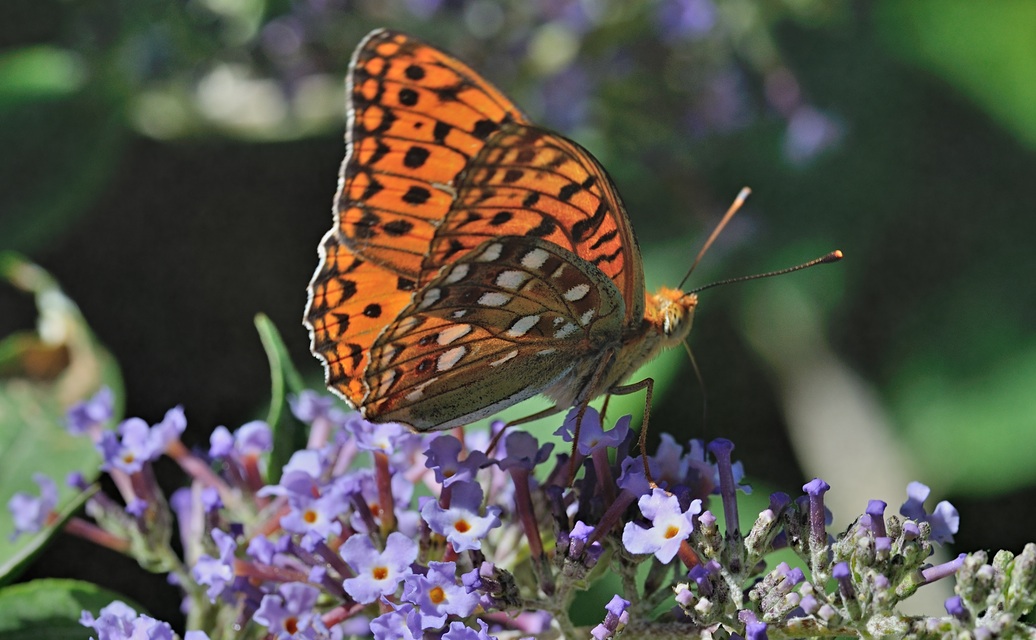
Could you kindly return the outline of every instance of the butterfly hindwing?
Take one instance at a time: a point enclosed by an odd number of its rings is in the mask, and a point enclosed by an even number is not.
[[[420,430],[443,429],[476,420],[547,389],[578,368],[580,363],[617,343],[621,335],[625,308],[620,291],[598,268],[561,247],[536,238],[509,236],[488,241],[444,269],[421,290],[373,345],[366,378],[370,393],[362,405],[369,419],[399,421]]]
[[[521,235],[538,238],[565,248],[594,264],[617,285],[627,303],[626,324],[638,323],[643,315],[644,286],[639,249],[622,202],[612,182],[604,170],[584,148],[558,134],[527,124],[505,123],[467,167],[458,182],[456,203],[436,233],[425,263],[426,267],[445,265],[488,239],[505,235]]]

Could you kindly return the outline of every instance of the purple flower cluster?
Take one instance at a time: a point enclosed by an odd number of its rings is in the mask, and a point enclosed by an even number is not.
[[[273,485],[265,461],[274,443],[268,425],[253,421],[233,431],[220,426],[213,432],[207,454],[188,452],[178,438],[187,423],[183,410],[175,407],[154,427],[134,417],[107,432],[97,426],[110,414],[110,396],[103,394],[72,411],[69,423],[94,439],[126,504],[123,508],[101,493],[90,500],[97,525],[74,519],[68,528],[166,570],[188,595],[190,620],[217,619],[232,611],[234,628],[257,629],[278,638],[338,638],[368,631],[376,639],[433,637],[488,640],[503,632],[531,635],[546,632],[601,640],[618,636],[629,623],[650,624],[649,614],[675,589],[679,608],[668,623],[712,625],[733,609],[745,637],[766,638],[768,626],[806,615],[827,623],[853,619],[853,605],[874,589],[908,589],[953,573],[964,560],[915,572],[936,542],[956,532],[956,513],[947,502],[925,513],[926,486],[911,484],[902,512],[909,520],[884,519],[885,503],[873,500],[855,526],[832,545],[823,495],[831,488],[819,478],[807,484],[799,501],[777,493],[745,536],[738,522],[737,491],[750,492],[730,441],[690,442],[686,448],[665,434],[655,455],[644,459],[629,453],[634,439],[626,416],[607,430],[595,409],[571,412],[557,433],[573,445],[571,453],[554,454],[525,431],[509,432],[489,456],[487,433],[417,435],[396,424],[373,424],[334,407],[328,398],[307,391],[291,401],[294,413],[312,427],[308,448],[294,453]],[[574,595],[599,577],[602,558],[625,584],[591,628],[577,629],[568,616]],[[82,620],[102,638],[171,637],[167,626],[116,604]],[[177,518],[185,558],[177,559],[168,542],[171,524],[149,464],[162,453],[175,459],[193,480],[190,486],[176,492],[168,504]],[[40,529],[56,506],[55,486],[40,478],[41,498],[18,495],[10,504],[22,533]],[[807,561],[811,575],[783,563],[761,576],[765,554],[788,545]],[[719,495],[727,525],[723,533],[708,505]],[[753,583],[749,602],[732,586]],[[834,593],[822,589],[829,576],[838,587]],[[637,578],[639,566],[651,563],[645,579]]]

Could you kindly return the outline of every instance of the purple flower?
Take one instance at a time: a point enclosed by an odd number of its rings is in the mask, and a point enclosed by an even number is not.
[[[209,455],[214,458],[223,458],[229,456],[240,458],[257,456],[272,450],[272,433],[270,427],[263,421],[256,420],[246,423],[237,429],[232,436],[227,427],[221,426],[216,427],[210,437],[210,446]]]
[[[200,493],[200,498],[202,506],[207,514],[213,514],[224,506],[218,490],[214,487],[204,487]]]
[[[958,594],[947,599],[944,604],[947,613],[956,618],[961,619],[965,619],[968,613],[967,609],[964,607],[962,599]]]
[[[228,592],[235,579],[234,566],[237,544],[232,536],[218,529],[213,529],[211,533],[219,551],[219,557],[215,558],[203,553],[192,569],[192,576],[198,584],[207,586],[207,594],[211,602],[216,602],[217,598]]]
[[[119,436],[112,432],[104,432],[97,445],[104,459],[102,470],[109,471],[116,469],[131,474],[139,472],[152,453],[148,436],[149,428],[144,420],[134,417],[123,421],[118,428]]]
[[[378,424],[360,420],[356,432],[356,444],[362,450],[380,452],[390,455],[403,446],[405,440],[411,439],[415,436],[402,425],[395,423],[382,423]]]
[[[262,497],[271,496],[285,496],[309,501],[316,494],[320,493],[320,482],[326,470],[325,462],[318,451],[308,450],[301,450],[294,453],[287,464],[283,467],[280,484],[264,486],[257,494]]]
[[[151,451],[151,459],[155,459],[166,451],[169,444],[178,439],[186,429],[186,417],[182,406],[177,406],[167,411],[162,421],[156,424],[150,429],[149,436]]]
[[[34,481],[40,489],[40,496],[36,498],[22,492],[17,493],[9,500],[7,507],[12,516],[14,523],[14,530],[10,537],[11,541],[23,534],[35,533],[45,526],[48,516],[53,512],[58,500],[57,486],[50,478],[45,475],[37,473],[32,476]]]
[[[629,615],[627,609],[631,603],[615,594],[610,601],[605,607],[607,613],[603,622],[594,627],[591,631],[591,636],[596,640],[605,640],[614,637],[616,633],[622,630],[629,622]]]
[[[453,546],[456,552],[481,548],[481,539],[485,537],[490,530],[500,525],[499,513],[501,509],[495,506],[487,506],[485,516],[479,516],[483,495],[480,484],[472,483],[458,483],[453,486],[450,507],[444,510],[436,501],[428,501],[421,510],[421,516],[434,532],[444,536]]]
[[[138,615],[132,608],[120,601],[116,601],[101,609],[96,619],[89,611],[83,611],[79,621],[81,625],[92,628],[97,634],[97,640],[136,640],[140,638],[145,638],[149,640],[173,640],[174,634],[169,624],[144,615]]]
[[[231,454],[235,439],[227,427],[221,425],[216,427],[210,435],[210,446],[208,454],[211,458],[216,459],[224,458]]]
[[[412,603],[405,603],[397,606],[394,610],[373,619],[370,623],[370,630],[375,640],[422,640],[424,636],[420,613]]]
[[[314,609],[319,593],[318,589],[307,584],[294,582],[280,585],[277,594],[268,594],[263,597],[259,607],[253,616],[254,620],[266,626],[274,636],[281,640],[300,638],[317,638],[317,633],[325,630],[319,615]]]
[[[693,500],[686,512],[681,509],[678,498],[662,489],[656,488],[651,494],[640,497],[638,504],[643,515],[651,521],[651,527],[645,529],[630,521],[624,527],[622,541],[627,550],[635,554],[654,554],[657,559],[663,563],[668,563],[675,557],[683,541],[689,537],[693,528],[692,517],[701,512],[701,500]]]
[[[488,635],[488,627],[487,623],[480,619],[476,620],[481,628],[477,631],[468,627],[462,622],[452,622],[448,631],[442,636],[442,640],[496,640],[497,637]]]
[[[263,535],[255,535],[249,542],[246,551],[247,555],[261,563],[266,564],[274,564],[276,555],[285,553],[291,545],[291,538],[288,536],[281,536],[274,542]]]
[[[297,395],[288,399],[289,405],[292,412],[300,421],[310,423],[320,418],[342,417],[333,413],[334,397],[311,390],[304,390]]]
[[[651,486],[645,475],[642,463],[639,459],[628,457],[621,462],[621,473],[617,483],[620,488],[637,496],[642,496],[648,494],[651,490]]]
[[[907,488],[908,499],[900,508],[900,513],[904,516],[919,522],[928,522],[931,527],[931,540],[938,543],[953,542],[953,535],[958,532],[959,522],[959,515],[955,507],[947,501],[940,501],[931,514],[926,513],[923,504],[930,493],[930,488],[923,484],[915,481],[910,483]]]
[[[505,441],[506,445],[504,448],[506,455],[498,461],[498,466],[505,471],[514,468],[521,468],[527,470],[531,470],[537,465],[548,459],[554,445],[550,443],[539,446],[537,439],[525,431],[513,431],[506,436]]]
[[[290,533],[307,534],[311,533],[326,541],[332,536],[340,536],[343,528],[339,519],[346,510],[348,503],[344,496],[336,492],[331,492],[315,499],[305,500],[298,498],[291,500],[292,506],[291,511],[281,518],[281,526]]]
[[[579,430],[578,452],[583,455],[589,455],[596,450],[602,448],[616,448],[624,441],[629,431],[631,416],[627,415],[621,417],[612,429],[604,431],[599,414],[594,407],[587,407]],[[576,429],[575,423],[579,410],[575,408],[568,413],[562,426],[555,431],[554,435],[562,437],[565,442],[572,442]]]
[[[462,448],[461,442],[453,436],[446,435],[435,438],[427,448],[425,466],[434,471],[436,481],[446,487],[456,482],[473,480],[477,471],[488,462],[489,458],[481,451],[471,451],[464,460],[460,462],[460,455]]]
[[[81,435],[92,429],[100,426],[114,416],[114,395],[111,389],[105,385],[91,399],[73,405],[66,414],[67,430],[74,435]]]
[[[568,536],[569,540],[568,549],[568,555],[573,558],[578,558],[585,552],[591,567],[597,561],[602,554],[604,549],[600,542],[594,541],[587,549],[587,544],[595,531],[595,527],[587,525],[581,520],[577,520]]]
[[[823,496],[830,488],[829,484],[818,477],[803,485],[803,490],[808,494],[810,519],[810,543],[815,550],[826,544],[827,538],[826,528],[827,520],[827,511],[824,505]]]
[[[473,613],[479,602],[479,594],[470,592],[463,586],[456,583],[456,564],[452,562],[429,562],[427,575],[413,574],[405,579],[404,584],[403,599],[418,605],[423,628],[440,628],[450,614],[465,617]]]
[[[359,603],[366,604],[374,601],[383,596],[393,594],[401,580],[412,574],[411,564],[417,560],[418,546],[415,541],[400,533],[394,532],[388,536],[384,551],[378,551],[368,536],[360,534],[356,534],[347,539],[341,549],[341,556],[357,575],[343,581],[344,590]]]
[[[106,471],[117,469],[129,474],[137,473],[142,469],[144,463],[156,459],[165,452],[170,443],[178,439],[187,426],[183,408],[178,406],[168,411],[162,421],[151,427],[141,418],[129,418],[119,425],[117,438],[112,432],[104,432],[96,445],[104,458],[102,469]]]

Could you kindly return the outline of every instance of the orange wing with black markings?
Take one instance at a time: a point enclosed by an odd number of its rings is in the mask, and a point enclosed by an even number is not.
[[[455,181],[504,122],[524,122],[522,113],[499,91],[458,60],[418,40],[397,32],[382,30],[371,33],[357,48],[351,65],[348,86],[350,104],[346,154],[336,201],[337,224],[341,242],[367,261],[378,263],[400,274],[419,280],[436,229],[452,207],[456,190]]]

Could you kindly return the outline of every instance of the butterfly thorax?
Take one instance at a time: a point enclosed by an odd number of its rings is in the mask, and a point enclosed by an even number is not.
[[[640,324],[624,332],[619,341],[602,347],[598,352],[607,355],[575,362],[569,375],[543,392],[560,406],[573,406],[581,402],[591,400],[626,382],[638,369],[656,356],[660,351],[675,346],[684,340],[690,332],[697,300],[696,294],[688,294],[676,289],[662,288],[657,293],[646,295],[644,316]]]
[[[622,383],[642,366],[651,360],[661,351],[677,345],[685,340],[691,330],[694,312],[697,304],[697,295],[685,293],[681,290],[662,287],[656,294],[646,294],[643,321],[637,329],[628,333],[624,338],[623,346],[617,354],[613,374],[608,376],[607,385],[602,391]]]

